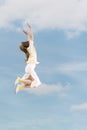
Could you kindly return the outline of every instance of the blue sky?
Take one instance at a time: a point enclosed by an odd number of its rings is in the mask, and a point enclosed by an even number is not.
[[[20,1],[16,0],[0,0],[0,17],[1,15],[0,24],[0,60],[1,58],[0,67],[0,103],[0,129],[5,130],[24,130],[28,129],[33,130],[87,130],[87,6],[86,8],[87,2],[86,0],[39,0],[24,0]],[[26,22],[29,22],[32,26],[34,31],[35,41],[35,46],[37,50],[38,57],[38,61],[41,63],[36,67],[36,71],[40,78],[42,82],[42,86],[38,88],[34,89],[29,89],[21,91],[16,95],[14,93],[15,89],[14,82],[17,76],[21,76],[24,74],[25,64],[24,60],[25,58],[24,54],[20,51],[19,46],[21,42],[27,40],[27,37],[22,33],[22,29],[25,28],[27,29],[25,25]]]

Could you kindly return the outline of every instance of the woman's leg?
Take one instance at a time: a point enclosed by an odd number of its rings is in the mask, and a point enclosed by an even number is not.
[[[22,84],[23,82],[25,87],[30,87],[31,83],[35,80],[34,79],[31,74],[32,70],[32,68],[31,64],[27,64],[26,68],[25,69],[25,73],[23,77],[21,78],[22,82]]]
[[[40,79],[39,78],[35,71],[35,69],[36,65],[32,64],[31,65],[31,76],[33,77],[33,81],[32,82],[31,87],[39,87],[37,86],[41,85]]]
[[[30,87],[32,82],[34,81],[34,79],[30,74],[29,78],[25,79],[22,79],[22,84],[23,82],[25,87]]]
[[[34,64],[27,64],[26,68],[25,69],[25,73],[23,77],[21,79],[24,84],[24,86],[31,87],[38,87],[41,83],[38,76],[37,75],[34,69],[35,69],[36,65]]]

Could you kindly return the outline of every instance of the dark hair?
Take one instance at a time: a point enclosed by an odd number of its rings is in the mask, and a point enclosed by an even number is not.
[[[24,41],[26,42],[22,42],[20,46],[19,46],[21,51],[23,51],[25,53],[26,57],[26,62],[28,60],[29,56],[29,51],[28,53],[27,49],[29,46],[29,41]]]

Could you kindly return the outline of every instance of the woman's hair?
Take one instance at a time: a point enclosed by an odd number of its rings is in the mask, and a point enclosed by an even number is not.
[[[29,46],[29,41],[24,41],[26,42],[22,42],[20,46],[19,46],[21,51],[23,51],[25,53],[26,57],[26,62],[28,60],[29,56],[29,51],[28,53],[27,49]]]

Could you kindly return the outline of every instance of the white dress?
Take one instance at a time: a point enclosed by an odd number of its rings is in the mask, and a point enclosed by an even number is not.
[[[30,40],[29,45],[29,47],[27,49],[29,53],[29,58],[26,63],[27,63],[26,67],[25,68],[25,73],[23,77],[21,78],[23,79],[27,80],[25,79],[29,78],[30,74],[34,79],[34,80],[31,85],[31,87],[38,87],[41,83],[38,76],[37,75],[35,71],[36,64],[40,63],[37,61],[37,57],[36,50],[34,46],[34,44],[32,40]]]

